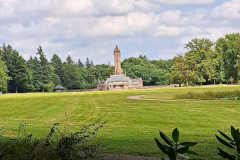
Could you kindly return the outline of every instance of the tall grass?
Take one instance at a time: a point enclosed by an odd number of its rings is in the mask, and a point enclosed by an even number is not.
[[[235,90],[235,91],[216,92],[210,91],[199,93],[194,92],[190,92],[183,94],[177,95],[173,98],[176,99],[188,99],[205,100],[218,100],[222,99],[231,100],[240,100],[240,92],[239,90]]]
[[[45,138],[37,138],[32,135],[34,134],[26,134],[25,130],[26,124],[24,123],[20,125],[18,132],[18,136],[15,138],[3,137],[6,128],[0,128],[0,160],[43,160],[41,159],[48,160],[59,159],[63,160],[86,159],[102,159],[103,155],[98,153],[98,150],[104,147],[100,142],[96,142],[95,139],[96,132],[102,127],[104,123],[97,122],[92,124],[83,126],[76,132],[70,132],[65,126],[63,132],[58,126],[60,125],[57,123],[54,124]]]

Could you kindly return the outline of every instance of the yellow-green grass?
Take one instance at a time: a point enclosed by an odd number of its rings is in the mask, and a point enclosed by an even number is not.
[[[202,87],[176,88],[149,89],[141,90],[102,92],[63,93],[39,93],[17,94],[10,94],[0,95],[0,127],[5,126],[9,126],[9,131],[5,135],[13,136],[17,135],[18,127],[21,122],[27,122],[27,131],[39,137],[46,134],[53,123],[58,122],[63,126],[66,125],[77,126],[85,124],[89,124],[96,121],[108,122],[98,133],[97,137],[108,146],[101,152],[108,153],[113,153],[134,154],[152,156],[157,156],[162,155],[155,144],[154,137],[159,137],[158,131],[159,129],[170,136],[173,129],[177,126],[180,132],[180,141],[197,141],[198,145],[192,149],[198,153],[204,158],[211,159],[220,159],[217,155],[217,146],[222,146],[216,140],[215,135],[218,129],[226,133],[229,133],[230,126],[240,127],[240,101],[219,100],[205,101],[196,101],[192,100],[180,101],[158,101],[161,100],[171,100],[178,94],[190,92],[223,91],[240,90],[240,86],[207,86]],[[147,95],[143,98],[152,99],[158,99],[155,101],[150,101],[127,99],[127,97],[135,95]]]

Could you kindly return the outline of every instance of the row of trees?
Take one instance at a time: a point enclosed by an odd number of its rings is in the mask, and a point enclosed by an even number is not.
[[[101,79],[107,79],[112,73],[113,75],[114,66],[104,64],[100,65],[94,65],[93,61],[87,58],[84,65],[79,58],[76,64],[68,54],[68,56],[65,62],[63,62],[58,55],[54,53],[54,55],[49,62],[46,57],[41,46],[37,47],[37,52],[35,57],[30,56],[29,60],[26,61],[18,52],[9,45],[7,46],[3,45],[2,49],[0,49],[0,55],[1,59],[0,64],[0,78],[0,90],[6,92],[37,92],[52,91],[54,87],[59,84],[63,85],[66,89],[87,89],[96,88],[97,81]],[[123,70],[127,72],[127,75],[133,78],[138,77],[142,77],[145,85],[166,84],[168,83],[168,79],[166,74],[168,73],[171,66],[172,65],[171,60],[167,61],[162,60],[158,61],[149,61],[146,56],[141,56],[141,54],[139,58],[130,58],[126,59],[122,62]]]
[[[208,39],[194,39],[187,43],[184,47],[189,50],[183,55],[178,55],[169,60],[150,60],[145,56],[140,55],[139,57],[135,58],[131,57],[123,60],[122,65],[123,70],[130,78],[140,77],[143,79],[144,85],[155,85],[178,84],[184,83],[188,86],[189,84],[218,83],[226,83],[229,81],[233,81],[237,82],[240,78],[240,33],[227,34],[224,38],[219,38],[216,43],[214,43]],[[9,45],[7,46],[3,45],[2,49],[0,49],[0,91],[18,92],[41,91],[52,91],[54,86],[60,84],[69,89],[85,89],[96,88],[97,81],[100,79],[106,79],[113,73],[114,67],[109,64],[95,65],[92,61],[87,58],[84,65],[79,58],[76,64],[69,55],[64,63],[56,53],[49,62],[46,57],[41,46],[38,49],[35,57],[30,56],[29,60],[27,61],[15,50]]]
[[[28,92],[37,91],[35,92],[44,91],[52,91],[55,85],[61,84],[68,89],[81,89],[96,88],[97,79],[101,78],[105,78],[113,70],[113,66],[103,65],[94,65],[92,61],[87,58],[85,65],[79,59],[77,63],[75,63],[70,56],[67,57],[66,62],[63,62],[57,54],[54,54],[50,62],[48,60],[45,55],[41,46],[37,50],[36,56],[34,57],[30,56],[29,60],[27,61],[15,50],[9,45],[7,46],[3,45],[2,49],[0,49],[0,91],[7,92]]]
[[[183,55],[179,55],[175,56],[173,60],[174,62],[171,71],[168,75],[170,83],[175,83],[180,84],[184,83],[188,86],[190,84],[198,84],[202,85],[204,83],[208,83],[210,82],[215,84],[217,82],[221,84],[224,82],[226,83],[230,81],[235,81],[236,84],[240,77],[240,33],[227,34],[224,38],[219,38],[216,43],[214,43],[208,39],[194,39],[187,43],[184,47],[189,51]]]

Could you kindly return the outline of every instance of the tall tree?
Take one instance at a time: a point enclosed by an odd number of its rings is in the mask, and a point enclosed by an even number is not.
[[[207,62],[209,57],[209,54],[212,54],[213,50],[214,43],[212,42],[208,39],[199,39],[195,38],[186,44],[185,48],[186,48],[190,51],[186,53],[186,55],[188,58],[190,63],[189,64],[193,69],[196,73],[195,80],[196,83],[200,83],[201,86],[203,82],[206,82],[205,75],[210,76],[208,70],[209,70],[209,66]]]
[[[44,93],[44,90],[51,91],[53,90],[54,86],[54,84],[52,80],[52,75],[53,70],[45,55],[44,54],[44,53],[41,46],[39,46],[39,48],[37,50],[37,55],[39,55],[40,63],[40,69],[41,81],[43,85],[43,87],[41,88]]]
[[[93,66],[94,66],[94,64],[92,60],[91,59],[90,65]]]
[[[238,55],[240,55],[240,34],[238,33],[232,33],[234,34],[229,34],[225,35],[225,38],[219,38],[217,41],[216,45],[216,49],[219,54],[222,54],[224,68],[225,70],[225,75],[226,79],[228,79],[233,76],[234,80],[239,80],[239,78],[238,74],[240,70],[238,62]]]
[[[11,78],[12,76],[12,78],[9,82],[8,87],[12,92],[14,89],[17,94],[19,88],[23,91],[25,91],[27,89],[31,90],[32,86],[31,85],[31,78],[30,73],[28,69],[25,61],[22,56],[20,56],[18,52],[15,50],[9,45],[7,47],[3,46],[3,50],[1,54],[2,54],[2,59],[6,62],[9,73],[8,73]]]
[[[174,63],[171,69],[173,71],[169,74],[168,74],[171,80],[172,80],[171,83],[177,83],[181,85],[181,83],[185,83],[186,87],[187,86],[192,82],[194,75],[195,77],[195,72],[191,69],[188,63],[188,59],[181,55],[178,55],[174,57]]]
[[[77,62],[78,67],[84,67],[84,64],[80,61],[82,60],[78,59],[78,64]]]
[[[66,60],[68,64],[74,64],[74,63],[70,55],[68,55]]]
[[[81,81],[83,81],[83,79],[79,71],[77,66],[75,65],[74,65],[64,62],[63,65],[63,86],[67,88],[68,89],[80,89],[81,85]]]
[[[7,68],[7,66],[1,59],[1,55],[0,58],[0,91],[5,92],[7,91],[8,81],[12,78],[8,76],[8,72],[9,72]]]
[[[54,69],[54,73],[58,76],[57,78],[54,74],[55,83],[53,84],[57,83],[58,80],[56,79],[60,79],[59,85],[60,84],[61,84],[63,80],[63,65],[62,61],[58,55],[54,53],[54,54],[51,60],[51,64]]]
[[[88,71],[91,66],[88,56],[85,63],[85,67]]]

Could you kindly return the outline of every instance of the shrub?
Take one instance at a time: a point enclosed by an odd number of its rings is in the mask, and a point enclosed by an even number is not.
[[[25,131],[26,124],[21,124],[19,128],[19,132],[17,138],[11,138],[0,136],[0,159],[16,159],[33,160],[31,159],[37,160],[41,160],[43,159],[48,160],[57,159],[68,160],[93,158],[94,159],[100,159],[104,156],[98,153],[98,150],[104,147],[101,143],[96,141],[96,133],[106,122],[103,123],[97,122],[92,124],[81,127],[78,132],[68,132],[66,126],[62,132],[58,127],[60,123],[55,123],[52,127],[49,132],[46,136],[46,138],[39,139],[35,137],[31,134],[27,135]]]

